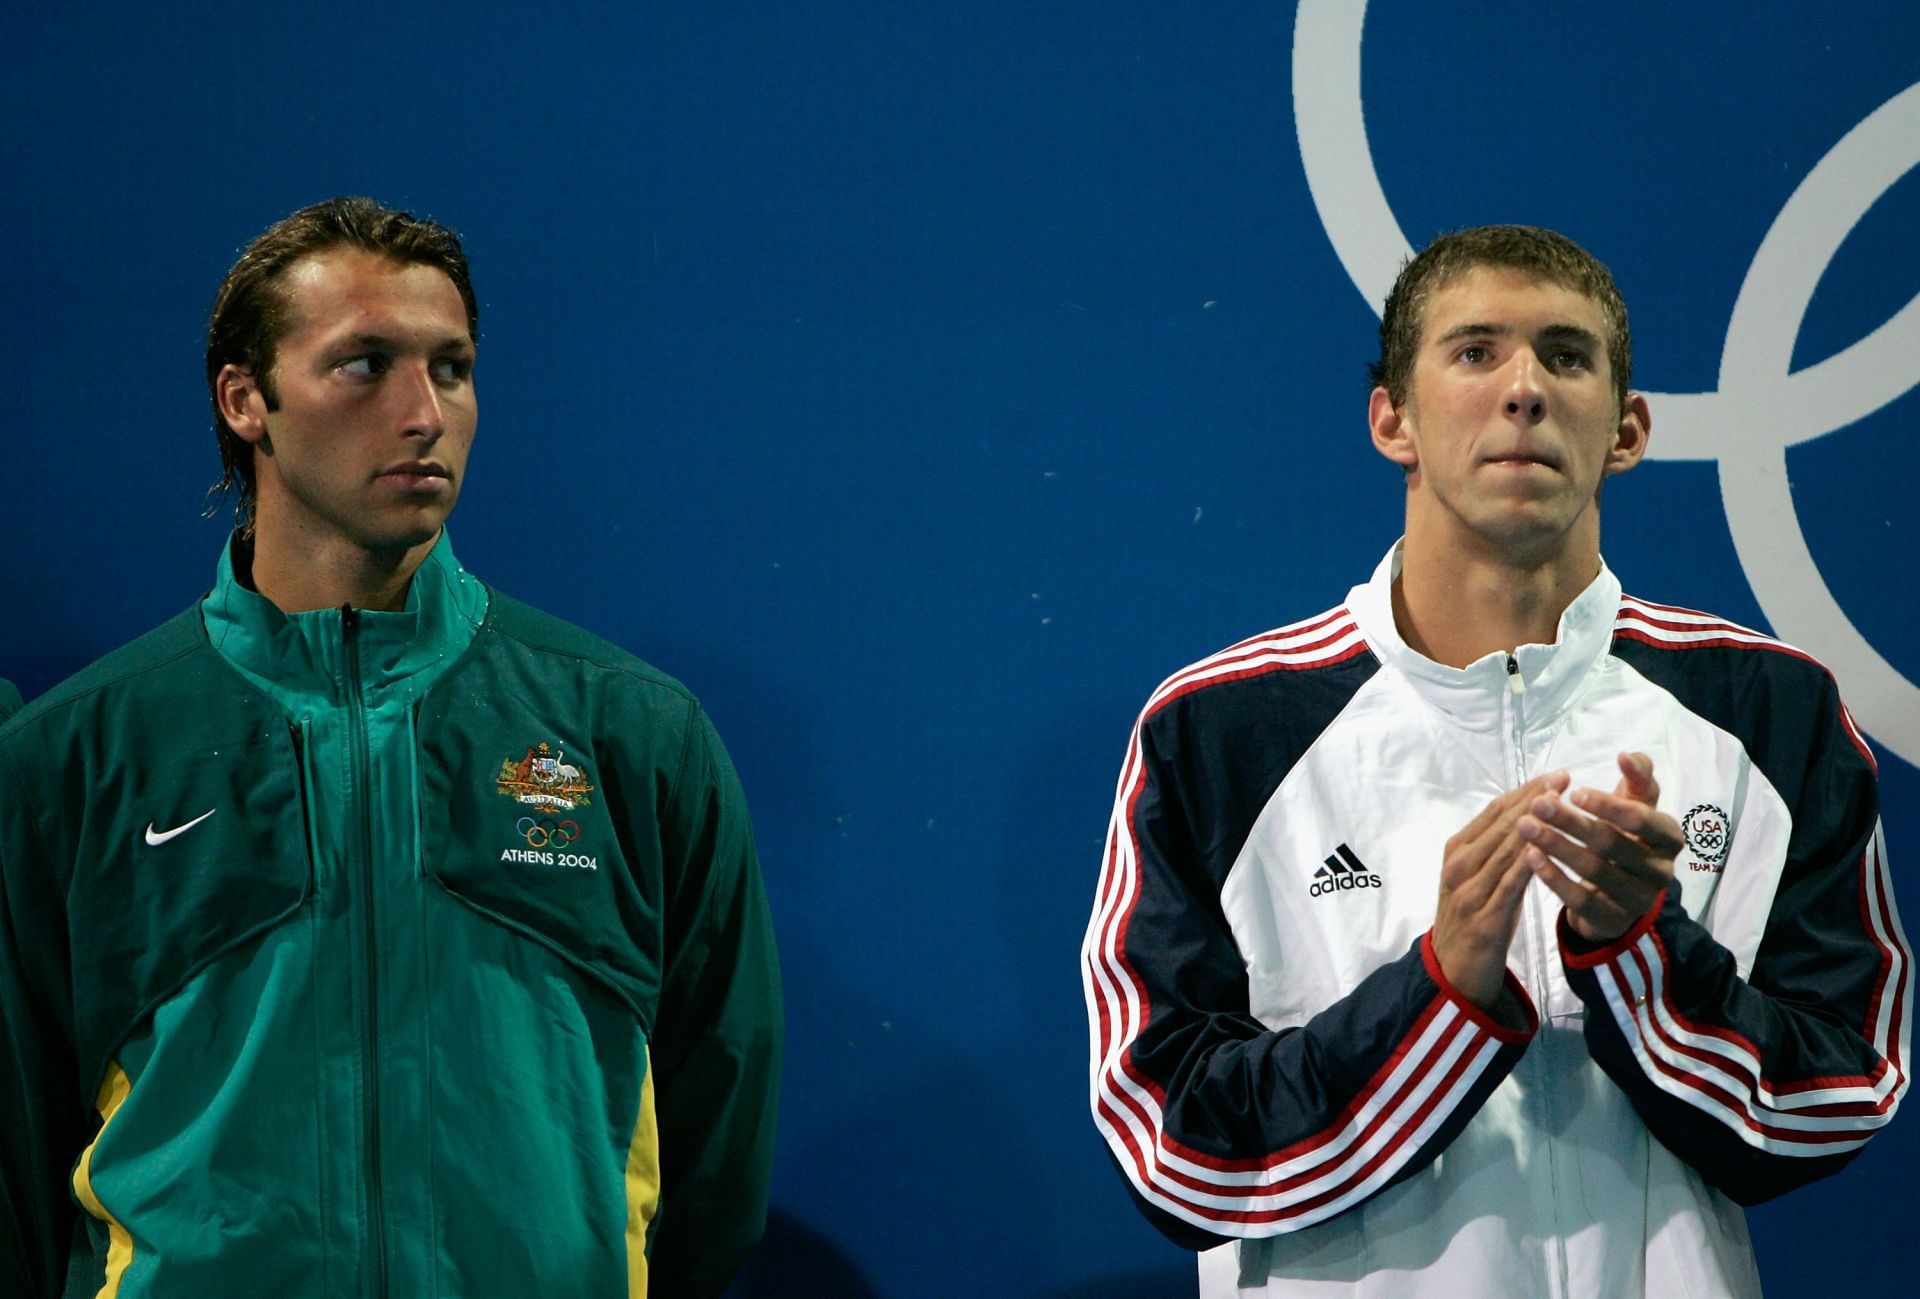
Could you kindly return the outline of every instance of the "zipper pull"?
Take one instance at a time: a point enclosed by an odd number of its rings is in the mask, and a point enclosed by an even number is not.
[[[1513,653],[1509,652],[1506,657],[1506,668],[1508,675],[1508,683],[1512,694],[1518,696],[1526,694],[1526,686],[1524,678],[1520,672],[1517,660]]]
[[[343,634],[350,637],[357,631],[360,620],[360,612],[348,603],[343,603],[339,610],[342,617]]]

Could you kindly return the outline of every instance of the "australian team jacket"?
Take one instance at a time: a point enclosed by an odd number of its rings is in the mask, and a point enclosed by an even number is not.
[[[1143,709],[1121,774],[1082,970],[1092,1031],[1091,1102],[1096,1123],[1141,1210],[1175,1240],[1200,1249],[1202,1295],[1753,1296],[1759,1289],[1740,1208],[1837,1170],[1890,1118],[1905,1086],[1911,971],[1887,878],[1871,756],[1821,666],[1785,644],[1707,616],[1625,597],[1606,569],[1563,615],[1556,639],[1450,670],[1411,651],[1396,632],[1389,599],[1398,550],[1338,609],[1223,650],[1168,679]],[[1570,935],[1546,886],[1531,882],[1509,960],[1509,983],[1529,1012],[1526,1031],[1504,1029],[1447,985],[1429,945],[1443,844],[1495,796],[1545,771],[1568,769],[1575,784],[1612,789],[1621,750],[1645,751],[1686,843],[1666,897],[1616,941],[1594,948]]]
[[[286,616],[236,579],[228,556],[207,599],[39,699],[0,730],[0,1295],[159,1298],[594,1295],[714,1295],[761,1231],[782,1023],[775,951],[745,807],[733,769],[700,707],[683,687],[614,647],[494,592],[460,570],[443,536],[414,578],[404,612],[329,610]]]

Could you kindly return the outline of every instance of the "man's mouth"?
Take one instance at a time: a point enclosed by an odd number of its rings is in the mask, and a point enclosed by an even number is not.
[[[1515,451],[1493,455],[1486,458],[1488,463],[1508,465],[1538,465],[1550,468],[1558,468],[1557,462],[1543,453],[1531,451]]]
[[[439,491],[451,481],[451,474],[444,465],[430,461],[414,461],[398,464],[382,471],[376,478],[411,491]]]

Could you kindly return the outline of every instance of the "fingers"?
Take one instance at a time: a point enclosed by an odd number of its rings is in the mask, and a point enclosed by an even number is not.
[[[1524,856],[1527,844],[1516,828],[1536,798],[1556,797],[1567,789],[1570,779],[1566,772],[1552,772],[1496,797],[1446,843],[1432,942],[1434,954],[1449,981],[1474,1003],[1492,1009],[1501,995],[1508,951],[1531,873]]]
[[[1622,776],[1614,791],[1615,796],[1626,798],[1652,806],[1658,802],[1659,786],[1653,775],[1653,762],[1646,754],[1635,752],[1629,753],[1623,752],[1616,757]]]
[[[1570,781],[1569,773],[1558,771],[1535,778],[1494,798],[1451,842],[1463,842],[1487,850],[1505,836],[1519,816],[1524,815],[1534,799],[1564,791]]]
[[[1554,772],[1537,778],[1492,800],[1461,832],[1448,841],[1443,866],[1443,885],[1449,889],[1466,889],[1476,894],[1474,901],[1495,889],[1504,874],[1504,868],[1513,863],[1523,845],[1515,836],[1515,826],[1536,799],[1564,790],[1569,780],[1566,772]]]
[[[1657,854],[1670,857],[1678,854],[1684,843],[1679,823],[1670,815],[1662,812],[1650,803],[1589,789],[1581,789],[1569,796],[1572,803],[1594,819],[1587,824],[1608,825],[1634,838]]]
[[[1480,838],[1513,806],[1524,803],[1542,791],[1539,787],[1554,777],[1566,777],[1567,773],[1557,772],[1534,779],[1517,788],[1503,792],[1490,801],[1449,842],[1469,841]]]
[[[1549,886],[1567,907],[1570,922],[1585,936],[1603,940],[1617,936],[1654,905],[1673,877],[1674,861],[1682,845],[1680,828],[1673,818],[1637,796],[1652,788],[1651,765],[1640,755],[1621,755],[1622,790],[1611,794],[1584,788],[1572,792],[1565,800],[1545,795],[1534,798],[1527,815],[1516,821],[1515,833],[1530,845],[1525,854],[1530,872]]]
[[[1471,861],[1463,883],[1456,888],[1451,882],[1462,871],[1454,860],[1447,863],[1431,936],[1434,955],[1449,982],[1469,1000],[1492,1012],[1501,996],[1507,957],[1525,890],[1531,876],[1522,855],[1526,846],[1509,824],[1503,837],[1485,857]]]
[[[1516,822],[1516,833],[1603,889],[1613,890],[1638,883],[1662,886],[1671,873],[1670,861],[1677,847],[1672,852],[1599,815],[1584,815],[1562,800],[1544,797],[1535,799],[1527,815]],[[1622,802],[1618,806],[1631,812],[1630,818],[1664,843],[1663,813],[1649,812],[1642,805]]]
[[[1538,852],[1515,835],[1511,863],[1505,868],[1494,888],[1494,896],[1489,900],[1495,911],[1517,911],[1532,873],[1527,857],[1528,852]]]
[[[1530,845],[1522,856],[1531,877],[1540,879],[1561,901],[1573,926],[1584,938],[1605,941],[1625,932],[1645,910],[1631,911],[1612,895],[1601,891],[1586,880],[1570,876],[1538,847]]]

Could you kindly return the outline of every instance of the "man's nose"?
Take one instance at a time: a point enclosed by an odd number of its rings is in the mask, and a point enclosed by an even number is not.
[[[1509,366],[1508,385],[1503,404],[1504,411],[1510,417],[1531,424],[1541,422],[1546,412],[1544,377],[1539,359],[1530,348],[1517,349]]]
[[[410,364],[403,367],[403,377],[400,385],[402,406],[400,412],[403,421],[402,432],[408,436],[417,436],[431,442],[442,435],[445,425],[442,395],[431,374],[431,363],[424,362],[417,365]]]

